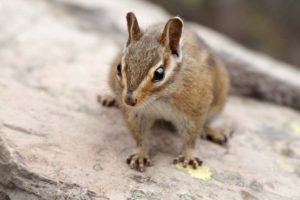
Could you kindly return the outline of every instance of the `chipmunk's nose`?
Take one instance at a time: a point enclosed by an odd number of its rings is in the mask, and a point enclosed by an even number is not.
[[[137,99],[132,96],[132,92],[127,92],[126,96],[125,97],[125,102],[126,104],[131,106],[135,106],[137,102]]]

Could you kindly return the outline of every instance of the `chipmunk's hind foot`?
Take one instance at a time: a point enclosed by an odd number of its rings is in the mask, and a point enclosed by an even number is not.
[[[97,98],[97,100],[102,106],[107,107],[118,107],[118,104],[116,99],[114,99],[116,98],[110,95],[98,95]]]
[[[216,143],[220,145],[224,145],[227,144],[228,140],[231,135],[233,131],[232,129],[228,130],[229,129],[215,129],[210,127],[206,127],[204,131],[205,131],[205,138],[210,141],[214,143]]]

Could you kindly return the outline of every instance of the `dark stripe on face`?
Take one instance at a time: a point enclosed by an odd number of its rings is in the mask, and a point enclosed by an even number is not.
[[[133,91],[137,89],[140,84],[146,77],[147,76],[150,69],[159,62],[160,58],[159,52],[157,50],[156,46],[152,46],[148,44],[153,44],[152,38],[147,38],[143,37],[139,42],[132,44],[128,47],[128,51],[126,55],[125,56],[125,61],[126,65],[125,69],[128,89],[132,90]]]
[[[141,66],[141,68],[138,66],[128,66],[125,68],[126,74],[126,76],[127,90],[132,91],[136,90],[140,84],[147,75],[147,73],[148,69],[143,69]]]

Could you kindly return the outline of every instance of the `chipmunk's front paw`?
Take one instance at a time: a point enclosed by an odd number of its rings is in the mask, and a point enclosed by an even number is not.
[[[97,100],[102,106],[109,107],[118,107],[118,104],[116,100],[113,96],[109,95],[98,95]]]
[[[203,162],[198,158],[193,156],[187,157],[189,156],[187,156],[180,155],[174,159],[173,162],[174,164],[181,163],[183,164],[183,167],[188,167],[186,166],[190,165],[195,169],[196,169],[200,166],[201,166]]]
[[[129,158],[128,157],[126,161],[128,165],[129,165],[131,169],[135,169],[141,172],[144,172],[145,171],[145,167],[150,167],[152,164],[148,156],[144,156],[139,154],[135,154],[131,155]]]

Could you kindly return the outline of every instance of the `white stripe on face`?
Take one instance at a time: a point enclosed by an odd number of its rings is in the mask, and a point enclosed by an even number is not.
[[[128,86],[127,85],[127,78],[125,70],[126,66],[125,61],[125,57],[123,56],[121,60],[122,66],[122,76],[120,81],[121,81],[123,85],[122,97],[124,100],[127,90]]]

